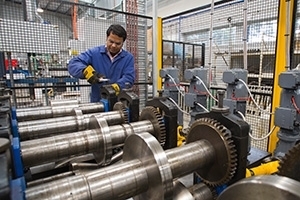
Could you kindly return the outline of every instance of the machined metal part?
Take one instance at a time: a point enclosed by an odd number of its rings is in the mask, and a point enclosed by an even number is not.
[[[300,143],[299,143],[296,145],[286,153],[284,157],[282,157],[279,163],[278,171],[277,173],[278,175],[288,177],[295,180],[300,182],[300,155]]]
[[[31,187],[39,185],[50,182],[56,180],[61,179],[67,177],[73,176],[74,174],[74,172],[70,171],[63,173],[48,177],[41,179],[39,179],[32,181],[26,183],[27,187]]]
[[[125,143],[124,149],[123,160],[124,162],[129,161],[136,159],[141,160],[143,166],[147,175],[148,175],[147,179],[148,185],[148,190],[142,194],[135,198],[137,199],[146,199],[152,197],[149,199],[168,199],[168,197],[172,196],[173,188],[173,178],[170,164],[168,162],[168,157],[164,152],[161,146],[156,139],[149,134],[142,133],[134,137],[128,137]],[[140,150],[135,150],[137,146]],[[134,145],[128,145],[130,144],[136,144]]]
[[[173,200],[183,200],[181,199],[188,200],[195,200],[193,196],[189,191],[181,182],[177,180],[178,181],[174,181],[174,196]]]
[[[11,190],[10,186],[11,172],[10,165],[11,161],[10,156],[10,149],[9,151],[10,143],[11,143],[9,139],[5,138],[0,138],[0,198],[3,199],[10,199]]]
[[[103,103],[99,102],[99,103],[78,104],[63,105],[57,106],[48,106],[40,108],[24,108],[18,109],[16,110],[17,118],[18,122],[25,121],[50,118],[57,117],[68,116],[73,115],[73,108],[77,108],[81,109],[83,114],[93,113],[102,112],[104,111],[104,107]]]
[[[203,183],[199,183],[194,185],[189,188],[188,188],[190,192],[193,196],[195,200],[215,200],[217,198],[217,194],[214,188],[212,188]]]
[[[161,144],[163,147],[166,141],[166,129],[164,123],[163,118],[156,108],[155,108],[151,106],[146,106],[141,112],[139,120],[150,120],[152,123],[154,127],[154,132],[151,132],[157,139]]]
[[[183,185],[180,181],[176,180],[175,182],[174,180],[174,195],[173,200],[211,200],[215,199],[215,196],[209,187],[203,183],[196,184],[188,188]]]
[[[53,107],[54,106],[58,106],[73,105],[80,104],[80,101],[77,99],[58,99],[60,100],[56,99],[58,100],[49,100],[49,105]]]
[[[113,107],[113,110],[116,111],[124,111],[122,112],[124,116],[123,115],[124,123],[129,123],[129,115],[128,111],[125,106],[122,102],[116,102]]]
[[[249,178],[243,179],[234,184],[230,186],[221,193],[217,199],[218,200],[238,199],[249,200],[259,200],[263,199],[280,200],[286,199],[291,200],[300,200],[300,183],[294,180],[287,177],[272,175],[263,175],[261,176],[254,176]]]
[[[60,134],[67,133],[84,130],[88,129],[89,119],[93,114],[99,118],[104,118],[109,125],[114,125],[123,123],[127,122],[126,117],[128,118],[127,111],[123,110],[106,112],[99,113],[95,113],[83,114],[82,110],[74,107],[73,111],[73,116],[60,117],[29,121],[20,122],[18,125],[19,135],[21,141],[40,138],[44,137],[48,137],[52,135],[56,135]]]
[[[205,139],[193,142],[180,147],[164,151],[159,143],[151,134],[145,132],[131,135],[125,140],[123,162],[93,171],[84,175],[80,175],[63,179],[38,186],[30,188],[26,191],[26,200],[43,198],[44,199],[51,199],[55,198],[62,199],[68,198],[81,199],[125,199],[134,196],[134,199],[172,199],[173,195],[173,179],[189,174],[200,168],[207,166],[213,162],[216,153],[214,148],[210,141]]]
[[[189,143],[195,141],[204,139],[208,139],[215,148],[217,153],[214,158],[212,163],[200,169],[196,172],[199,177],[207,184],[213,186],[217,186],[225,183],[229,181],[233,176],[236,169],[237,162],[236,157],[236,150],[230,135],[230,131],[226,127],[222,125],[217,121],[213,119],[207,118],[200,118],[193,123],[190,128],[187,137],[187,142]]]
[[[58,161],[62,159],[67,159],[74,156],[78,156],[90,153],[93,153],[98,164],[104,165],[110,163],[112,155],[112,151],[114,147],[123,146],[125,139],[130,135],[145,131],[149,132],[155,135],[155,133],[165,130],[159,122],[162,120],[160,115],[157,113],[150,115],[151,109],[145,113],[149,113],[149,120],[146,120],[125,124],[109,126],[106,120],[103,116],[93,115],[89,118],[88,130],[64,134],[31,140],[21,142],[21,150],[24,166],[29,167],[38,165],[49,162]]]

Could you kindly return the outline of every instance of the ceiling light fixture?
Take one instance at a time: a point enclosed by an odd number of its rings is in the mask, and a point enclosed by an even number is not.
[[[40,6],[40,4],[38,4],[38,7],[36,11],[39,13],[45,12],[44,11]]]

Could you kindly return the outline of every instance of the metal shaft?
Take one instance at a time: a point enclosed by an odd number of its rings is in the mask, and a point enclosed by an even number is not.
[[[123,111],[114,111],[99,113],[91,113],[83,115],[82,114],[80,109],[76,111],[80,111],[81,114],[77,114],[74,116],[70,116],[53,118],[37,120],[21,122],[18,125],[19,135],[21,141],[45,137],[55,134],[56,135],[64,133],[68,133],[78,131],[84,130],[88,128],[89,118],[93,115],[95,115],[100,118],[100,117],[105,119],[109,125],[113,125],[123,123],[125,122],[124,115]]]
[[[26,192],[26,199],[66,199],[70,198],[77,199],[126,199],[152,190],[155,194],[157,198],[151,197],[154,199],[164,199],[163,194],[160,193],[159,182],[170,182],[173,186],[173,179],[194,171],[202,167],[211,163],[215,154],[213,146],[207,140],[201,140],[179,147],[165,151],[158,149],[159,143],[152,145],[150,141],[146,146],[140,145],[137,141],[136,151],[142,152],[139,158],[126,161],[120,164],[117,164],[93,171],[84,175],[70,177],[30,188]],[[132,146],[130,139],[126,141],[124,151],[126,151],[126,145]],[[166,168],[171,168],[172,174],[168,174]],[[146,133],[141,133],[135,136],[139,137]],[[164,157],[167,157],[167,162],[164,162]],[[163,177],[168,177],[172,180],[167,180]],[[132,154],[137,154],[134,152],[128,152]],[[150,150],[151,153],[147,155]],[[134,148],[128,148],[132,150]]]
[[[59,105],[61,106],[50,106],[39,108],[29,108],[17,109],[16,114],[17,114],[17,118],[19,122],[33,120],[51,118],[56,117],[69,116],[73,114],[72,112],[74,108],[78,108],[82,110],[83,114],[91,113],[102,112],[104,111],[104,107],[103,103],[99,102],[100,103],[79,104],[63,105],[65,106]]]
[[[29,167],[38,165],[71,157],[72,156],[78,156],[90,153],[95,153],[96,159],[99,163],[106,162],[110,162],[113,147],[116,147],[124,144],[126,137],[132,134],[143,131],[153,132],[154,128],[151,122],[147,120],[120,125],[108,126],[105,118],[101,118],[96,116],[92,116],[91,119],[93,119],[91,123],[93,129],[83,131],[42,138],[33,140],[24,141],[20,142],[23,162],[24,166]]]

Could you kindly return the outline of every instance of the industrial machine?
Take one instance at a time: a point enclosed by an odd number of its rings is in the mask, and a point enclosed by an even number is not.
[[[179,84],[180,84],[178,76],[179,76],[179,69],[169,67],[171,68],[164,68],[160,70],[160,77],[163,78],[164,78],[163,85],[163,96],[167,96],[171,98],[176,102],[178,102],[178,100]]]
[[[30,167],[50,162],[57,161],[91,153],[93,153],[96,161],[99,165],[105,165],[109,164],[112,156],[112,151],[114,147],[122,146],[126,138],[130,135],[145,130],[153,134],[162,145],[164,144],[165,134],[165,128],[162,117],[160,115],[153,107],[145,107],[141,113],[140,117],[140,121],[124,124],[109,126],[106,119],[99,115],[94,115],[89,118],[89,128],[88,130],[64,134],[43,138],[21,142],[20,147],[21,157],[25,167]],[[39,159],[35,158],[39,157]]]
[[[174,102],[169,99],[167,98],[169,97],[154,97],[154,98],[146,102],[146,106],[151,106],[159,110],[163,118],[164,122],[166,126],[166,131],[164,149],[168,149],[172,148],[177,147],[177,140],[178,114],[178,109],[174,103]]]
[[[224,106],[223,102],[225,91],[219,89],[218,94],[218,106],[213,107],[209,113],[202,113],[197,115],[196,118],[195,125],[190,127],[190,131],[192,130],[196,132],[220,132],[225,133],[231,137],[233,141],[236,151],[236,166],[232,165],[233,164],[227,161],[227,165],[231,166],[233,170],[236,168],[234,175],[230,180],[229,184],[233,183],[245,177],[245,173],[247,164],[247,160],[249,139],[249,133],[250,129],[249,125],[246,121],[242,120],[238,116],[231,113],[229,107]],[[218,173],[216,173],[210,172],[205,172],[202,176],[198,174],[200,178],[205,180],[205,176],[213,176]],[[229,171],[227,171],[228,174],[233,174]],[[217,185],[213,182],[209,184]]]
[[[179,75],[179,69],[171,67],[167,68],[164,68],[160,70],[160,77],[164,79],[163,82],[163,87],[162,96],[164,97],[168,97],[171,101],[175,101],[172,103],[180,104],[181,98],[180,100],[179,95],[181,92],[181,96],[184,97],[184,95],[181,90],[180,86]],[[182,111],[178,110],[177,123],[182,126],[183,124],[183,115]]]
[[[300,141],[300,134],[299,130],[300,126],[299,122],[300,118],[300,111],[299,107],[300,103],[300,97],[299,93],[300,85],[300,71],[297,69],[283,72],[279,75],[279,80],[278,84],[282,89],[280,99],[280,106],[275,109],[275,119],[274,124],[281,128],[277,134],[278,140],[276,148],[274,152],[274,157],[283,157],[285,153]]]
[[[29,135],[27,139],[17,143],[13,137],[11,152],[13,165],[9,166],[8,139],[1,145],[0,151],[2,182],[1,199],[10,198],[14,192],[14,199],[51,199],[56,198],[63,199],[67,198],[82,199],[126,199],[132,197],[136,199],[194,199],[211,200],[217,198],[221,200],[231,198],[235,195],[244,195],[246,184],[250,185],[249,190],[258,191],[259,186],[273,190],[279,190],[297,199],[299,194],[268,182],[273,181],[282,181],[287,184],[294,185],[297,189],[300,179],[297,173],[299,146],[294,143],[294,148],[283,157],[280,163],[278,176],[253,177],[245,180],[249,150],[248,146],[250,126],[235,111],[242,112],[243,105],[242,98],[235,101],[230,101],[225,98],[225,91],[218,91],[218,105],[212,107],[210,112],[195,106],[198,102],[206,103],[206,95],[203,83],[198,83],[199,79],[205,82],[206,73],[200,69],[194,69],[187,72],[192,81],[187,96],[192,98],[188,101],[192,106],[193,119],[187,132],[186,143],[177,148],[178,107],[167,96],[155,97],[148,102],[138,117],[132,112],[139,108],[138,99],[128,91],[120,94],[112,111],[92,113],[88,111],[84,114],[79,108],[72,108],[73,115],[68,112],[67,116],[57,116],[40,120],[22,121],[18,123],[18,130],[21,137]],[[9,93],[2,90],[4,95],[0,100],[3,101],[0,114],[8,122],[5,127],[6,135],[10,134],[11,129],[9,119],[18,116],[10,110]],[[39,174],[35,177],[28,177],[31,168],[42,166],[50,163],[56,163],[60,166],[65,165],[64,170],[51,172],[43,177]],[[198,180],[189,188],[185,187],[178,179],[193,172]],[[114,149],[121,147],[122,162],[113,163]],[[237,91],[241,88],[238,84],[233,87],[229,87],[231,97],[237,95],[241,98],[244,93]],[[232,74],[228,72],[228,77],[235,77],[240,71]],[[94,166],[82,171],[80,167]],[[52,126],[57,128],[60,133],[56,133]],[[99,109],[99,104],[91,105]],[[233,80],[244,78],[239,76]],[[224,104],[230,102],[231,107]],[[84,160],[83,156],[92,160]],[[71,166],[65,164],[72,161]],[[72,171],[67,171],[71,167]]]
[[[19,137],[13,137],[12,153],[14,174],[14,180],[21,179],[22,184],[20,184],[18,190],[25,191],[25,182],[24,173],[28,174],[27,170],[29,170],[33,167],[38,167],[50,162],[55,162],[59,163],[67,161],[72,158],[93,153],[93,157],[99,166],[109,164],[112,157],[114,148],[123,146],[124,140],[130,135],[136,132],[145,131],[149,132],[155,135],[160,144],[164,146],[166,139],[166,128],[163,119],[157,109],[152,107],[148,107],[144,108],[139,117],[139,121],[128,123],[128,108],[125,108],[122,102],[117,102],[115,106],[116,111],[97,113],[82,114],[81,110],[74,108],[75,116],[57,117],[39,120],[25,121],[19,123],[18,130],[21,136],[26,136],[29,140],[20,142]],[[125,95],[121,95],[123,101],[129,102],[129,107],[137,105],[136,100],[132,101],[128,101],[132,95]],[[134,114],[136,110],[132,112],[132,119],[137,118]],[[27,137],[27,133],[32,136]],[[80,132],[71,132],[75,130]],[[50,126],[54,128],[46,128]],[[58,131],[60,135],[56,135]],[[10,124],[8,119],[8,125]]]
[[[229,135],[223,132],[212,132],[212,136],[203,131],[200,135],[198,131],[190,131],[187,145],[164,151],[158,141],[148,133],[144,132],[131,135],[126,139],[124,147],[123,162],[84,174],[78,175],[32,187],[26,190],[26,200],[43,198],[46,199],[51,199],[58,195],[61,198],[67,198],[71,197],[76,199],[80,197],[82,199],[124,199],[135,196],[139,199],[172,199],[173,195],[173,180],[184,175],[197,171],[198,173],[203,174],[213,169],[220,169],[217,175],[202,177],[208,182],[219,184],[229,179],[233,173],[227,173],[234,171],[235,161],[235,151],[233,143]],[[227,165],[228,162],[233,165]],[[219,158],[223,158],[220,162]]]
[[[229,106],[230,113],[237,115],[241,117],[245,116],[246,110],[246,104],[249,98],[248,92],[245,86],[241,81],[247,82],[248,71],[244,69],[231,69],[223,72],[223,78],[222,78],[225,83],[227,83],[226,93],[226,97],[224,99],[224,103],[228,108]]]
[[[195,117],[198,113],[207,112],[207,72],[208,70],[204,68],[196,68],[192,69],[186,69],[184,75],[184,76],[186,80],[190,80],[190,83],[188,91],[184,96],[185,100],[185,105],[189,107],[190,107],[190,124],[194,122],[195,121]]]
[[[138,96],[134,93],[132,89],[123,89],[118,96],[118,101],[119,103],[120,101],[127,111],[129,116],[129,122],[134,122],[139,120],[140,108],[140,101]]]
[[[162,146],[163,142],[156,139],[159,135],[162,139],[166,137],[163,133],[163,116],[159,117],[158,107],[148,106],[142,112],[140,120],[136,125],[131,125],[130,134],[126,133],[122,133],[122,135],[128,135],[123,148],[123,162],[114,164],[106,167],[67,177],[30,187],[26,191],[26,199],[37,199],[42,197],[50,199],[59,194],[61,198],[69,198],[67,197],[78,198],[80,194],[82,199],[125,199],[133,196],[139,199],[172,199],[176,193],[174,191],[173,180],[191,173],[196,172],[203,182],[211,186],[217,186],[230,183],[240,179],[245,176],[245,167],[247,160],[243,158],[244,152],[247,152],[247,146],[243,145],[248,139],[242,136],[249,133],[249,126],[246,122],[242,121],[235,115],[228,117],[228,109],[222,107],[222,100],[219,100],[219,108],[214,108],[213,111],[196,119],[189,130],[186,144],[181,147],[177,147],[169,148],[164,151]],[[105,154],[104,149],[109,150],[116,140],[120,136],[122,128],[118,125],[107,128],[103,127],[104,121],[94,118],[91,122],[97,132],[107,131],[110,135],[105,136],[106,142],[111,141],[101,151],[97,151],[103,162],[109,153]],[[161,110],[174,106],[172,102],[168,102],[167,99],[160,98],[151,101],[147,104],[160,105]],[[151,117],[157,119],[154,127],[158,127],[154,133],[161,132],[155,138],[145,131],[150,132],[148,121]],[[208,200],[214,195],[207,191],[210,191],[206,185],[197,189],[209,194]],[[125,175],[127,181],[122,181]],[[195,189],[194,195],[198,194]],[[243,171],[243,175],[239,172]]]

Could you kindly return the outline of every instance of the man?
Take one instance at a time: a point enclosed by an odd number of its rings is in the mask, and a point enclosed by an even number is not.
[[[118,24],[113,24],[108,28],[106,32],[107,36],[106,41],[106,45],[98,46],[87,50],[69,61],[68,68],[69,73],[74,77],[83,79],[85,78],[91,85],[91,102],[99,102],[100,98],[100,89],[101,85],[106,84],[111,84],[112,88],[115,90],[117,95],[120,91],[126,87],[130,87],[133,85],[135,77],[134,62],[134,58],[132,54],[122,48],[127,36],[126,30],[122,26]]]

